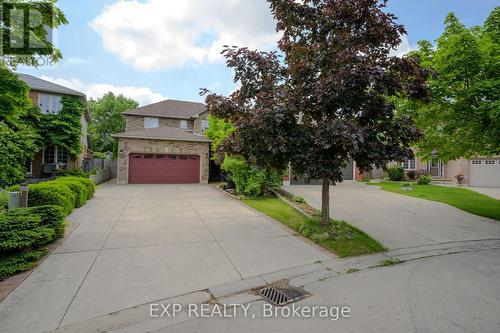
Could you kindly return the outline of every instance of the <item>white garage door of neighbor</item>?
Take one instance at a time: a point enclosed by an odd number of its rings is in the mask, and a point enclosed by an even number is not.
[[[476,159],[469,161],[469,186],[494,187],[500,187],[500,159]]]

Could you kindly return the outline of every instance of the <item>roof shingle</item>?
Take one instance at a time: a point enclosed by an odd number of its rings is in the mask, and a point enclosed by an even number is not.
[[[45,80],[26,74],[16,73],[19,79],[23,81],[33,90],[56,93],[67,95],[81,96],[85,97],[85,94],[77,91]]]
[[[176,100],[167,100],[130,110],[123,113],[125,115],[150,116],[169,118],[188,119],[195,117],[200,113],[206,110],[206,106],[202,103],[182,101]]]

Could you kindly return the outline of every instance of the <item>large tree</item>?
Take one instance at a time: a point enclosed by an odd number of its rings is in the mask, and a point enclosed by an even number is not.
[[[500,155],[500,7],[496,7],[482,27],[467,28],[453,13],[446,16],[444,33],[438,38],[435,45],[427,41],[419,42],[419,49],[415,54],[422,58],[423,65],[436,73],[429,82],[431,93],[431,103],[424,105],[405,101],[401,103],[401,109],[412,113],[419,127],[424,132],[424,137],[419,143],[419,153],[428,159],[437,152],[440,158],[445,161],[462,157],[493,156]]]
[[[35,154],[39,149],[40,138],[33,124],[39,120],[40,112],[33,106],[31,101],[28,96],[29,87],[23,81],[19,80],[15,74],[0,64],[0,188],[17,183],[25,179],[26,171],[26,164]]]
[[[90,100],[88,104],[92,119],[93,120],[90,129],[94,150],[98,152],[105,152],[109,151],[115,153],[117,149],[117,143],[111,136],[111,135],[125,130],[125,120],[121,113],[138,107],[139,103],[132,99],[127,98],[122,95],[114,95],[111,91],[98,100]]]
[[[206,98],[207,108],[217,116],[231,121],[236,129],[219,147],[219,154],[237,154],[263,168],[282,169],[290,162],[294,171],[323,180],[322,201],[322,224],[329,225],[329,185],[342,181],[342,170],[353,158],[361,170],[369,170],[372,166],[383,167],[390,161],[403,159],[412,156],[410,145],[420,137],[410,117],[397,115],[390,96],[405,96],[409,98],[424,100],[426,96],[425,82],[427,73],[420,68],[418,58],[393,58],[388,54],[399,45],[406,29],[395,22],[395,16],[385,11],[386,1],[370,0],[305,0],[299,3],[293,0],[268,0],[277,23],[277,31],[283,35],[278,44],[281,53],[252,51],[245,48],[226,48],[223,52],[241,87],[228,97],[210,94]]]

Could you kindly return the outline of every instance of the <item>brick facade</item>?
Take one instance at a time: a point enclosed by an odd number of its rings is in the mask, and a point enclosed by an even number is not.
[[[144,116],[138,116],[126,115],[126,131],[132,131],[137,130],[144,129]],[[159,118],[159,127],[167,127],[180,128],[180,119],[170,118]],[[193,129],[193,120],[188,120],[188,129]]]
[[[119,154],[118,161],[117,184],[128,184],[129,168],[129,155],[132,153],[182,154],[189,155],[196,155],[200,156],[200,179],[202,184],[207,184],[209,177],[209,143],[205,142],[171,141],[173,140],[155,140],[135,138],[119,138],[118,147]]]

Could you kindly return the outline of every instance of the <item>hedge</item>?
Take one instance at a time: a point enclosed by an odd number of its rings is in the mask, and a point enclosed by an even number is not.
[[[64,234],[64,221],[65,215],[61,207],[55,206],[41,206],[29,208],[19,208],[0,214],[0,280],[4,279],[11,275],[24,270],[29,269],[36,265],[36,261],[46,253],[46,245],[63,236]]]
[[[70,214],[75,205],[75,194],[68,185],[53,181],[52,181],[29,185],[28,204],[29,207],[38,206],[55,205],[61,207],[66,215]]]
[[[61,177],[52,182],[54,183],[67,185],[73,193],[75,199],[74,203],[74,207],[78,208],[84,205],[88,198],[88,190],[86,186],[77,178],[71,177]]]
[[[0,191],[0,213],[3,211],[7,210],[8,206],[8,195],[6,191],[2,191],[1,193]]]

